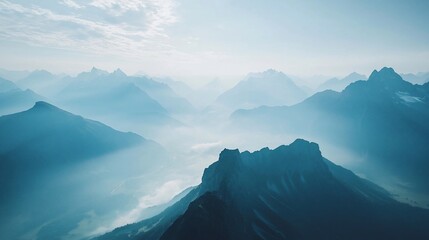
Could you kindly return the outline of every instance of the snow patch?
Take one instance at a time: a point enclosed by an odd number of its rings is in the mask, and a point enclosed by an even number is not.
[[[414,96],[410,96],[410,94],[406,92],[398,92],[395,94],[405,102],[410,103],[415,103],[422,102],[421,98]]]

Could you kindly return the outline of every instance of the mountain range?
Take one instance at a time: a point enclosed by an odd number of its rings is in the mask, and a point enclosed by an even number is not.
[[[65,78],[61,75],[55,75],[45,70],[35,70],[30,73],[25,77],[14,82],[22,88],[26,89],[30,89],[45,96],[50,97],[54,96],[59,90],[65,87],[69,83],[67,78]]]
[[[429,231],[426,226],[429,219],[429,210],[417,208],[395,201],[388,192],[378,186],[323,158],[317,144],[299,139],[287,146],[281,146],[273,150],[266,148],[252,153],[235,150],[225,150],[220,153],[219,160],[205,169],[201,184],[176,203],[157,216],[140,222],[124,226],[97,238],[98,240],[131,239],[161,239],[165,240],[220,239],[402,239],[406,238],[425,239],[429,236]]]
[[[35,102],[45,99],[41,96],[29,89],[25,90],[20,89],[16,84],[6,79],[0,78],[0,116],[2,115],[9,114],[25,110],[34,105]]]
[[[392,68],[384,68],[379,71],[374,70],[367,81],[358,81],[350,84],[341,93],[329,90],[315,94],[304,101],[291,107],[262,107],[250,110],[240,110],[231,115],[231,120],[236,128],[249,129],[303,136],[315,138],[323,145],[331,144],[356,154],[354,159],[363,159],[364,172],[375,179],[396,179],[395,186],[421,193],[428,194],[429,180],[427,173],[429,169],[429,150],[428,146],[429,142],[429,99],[429,84],[415,85],[403,80]],[[385,170],[386,174],[382,174]]]
[[[410,73],[404,74],[400,74],[403,79],[410,82],[414,84],[424,84],[428,82],[429,82],[429,72],[421,72],[416,74]]]
[[[222,85],[219,79],[215,79],[207,83],[200,87],[196,88],[192,88],[185,83],[180,81],[177,81],[167,77],[159,77],[153,79],[159,82],[165,83],[179,95],[189,100],[192,104],[198,108],[203,109],[214,102],[218,96],[224,92],[226,87]]]
[[[38,100],[50,101],[63,108],[82,115],[105,122],[115,127],[127,130],[137,131],[141,133],[150,133],[154,129],[163,126],[178,126],[183,125],[174,116],[193,114],[195,109],[186,98],[180,96],[166,84],[156,81],[149,77],[143,76],[129,76],[119,69],[110,73],[94,67],[88,72],[83,72],[74,77],[63,75],[55,75],[45,70],[38,70],[24,74],[20,72],[3,71],[4,75],[13,77],[20,76],[14,83],[15,91],[1,91],[3,87],[0,83],[1,98],[5,98],[0,107],[4,109],[0,113],[7,114],[25,110],[30,107]],[[146,122],[141,129],[130,127],[142,122]],[[43,98],[32,91],[42,94]],[[28,89],[22,92],[19,88]],[[2,78],[1,82],[8,81]]]
[[[193,106],[184,98],[180,96],[167,85],[163,83],[156,81],[149,77],[145,76],[127,76],[122,70],[118,69],[111,73],[93,67],[90,72],[84,72],[75,77],[70,80],[71,84],[62,91],[61,94],[66,93],[70,94],[78,89],[84,89],[88,91],[93,91],[98,89],[92,89],[87,87],[107,88],[111,89],[121,85],[122,84],[130,84],[134,85],[147,94],[151,98],[156,101],[171,114],[178,114],[189,113],[194,110]]]
[[[26,77],[30,74],[30,71],[24,70],[9,70],[1,68],[0,69],[0,76],[1,78],[8,79],[12,81],[16,81],[22,79]]]
[[[190,114],[195,112],[194,106],[187,100],[186,96],[181,96],[172,89],[169,85],[156,80],[149,77],[143,76],[139,76],[137,77],[129,77],[131,82],[135,83],[138,87],[145,91],[153,98],[157,101],[164,107],[172,114],[182,115],[183,114]]]
[[[0,73],[12,77],[14,82],[0,78],[0,114],[9,114],[0,117],[0,192],[0,239],[89,239],[95,236],[99,239],[364,239],[428,239],[429,210],[422,209],[429,207],[429,149],[429,84],[412,84],[425,78],[425,74],[399,75],[391,67],[374,70],[367,81],[365,76],[353,73],[343,79],[332,79],[321,85],[318,93],[307,98],[306,89],[295,84],[286,74],[271,69],[264,72],[250,74],[235,86],[219,95],[221,81],[214,81],[202,88],[194,90],[177,81],[143,76],[129,76],[120,70],[109,72],[94,68],[75,77],[55,75],[43,70],[31,72],[8,72],[0,69]],[[184,182],[199,176],[206,162],[212,163],[220,149],[227,146],[254,149],[272,147],[295,138],[305,138],[319,143],[324,157],[316,143],[298,139],[288,146],[283,145],[274,149],[264,148],[254,152],[224,149],[219,156],[219,160],[204,170],[201,184],[187,189],[169,201],[170,187],[178,193]],[[167,145],[168,151],[162,146],[147,137]],[[213,103],[199,112],[218,95]],[[344,166],[335,165],[328,158]]]
[[[306,95],[305,91],[300,88],[285,74],[272,69],[270,69],[263,72],[250,74],[247,77],[232,88],[221,94],[215,101],[214,105],[222,106],[228,109],[237,110],[235,109],[245,108],[245,109],[258,107],[263,105],[270,106],[278,106],[295,104],[305,99]]]
[[[330,79],[323,83],[317,88],[317,92],[328,90],[341,91],[345,89],[348,85],[356,81],[361,80],[367,80],[366,76],[355,72],[354,72],[341,79],[335,78]]]
[[[83,115],[105,122],[117,128],[132,130],[149,134],[153,130],[159,129],[162,126],[179,126],[181,123],[173,118],[170,113],[158,100],[166,101],[172,104],[177,104],[177,111],[180,111],[181,101],[187,101],[177,96],[165,85],[146,78],[138,77],[129,77],[119,69],[111,73],[94,68],[89,72],[85,72],[70,80],[70,84],[66,87],[55,97],[61,106]],[[142,128],[136,129],[132,126],[138,126]],[[153,96],[157,96],[156,100]]]

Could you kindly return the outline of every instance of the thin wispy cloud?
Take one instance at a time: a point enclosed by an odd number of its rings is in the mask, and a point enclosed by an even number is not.
[[[136,0],[95,0],[88,4],[89,5],[106,10],[109,10],[109,13],[115,15],[121,15],[129,11],[139,11],[143,9],[148,7],[144,1]]]
[[[347,3],[340,0],[333,0],[328,3],[317,1],[281,1],[229,0],[204,1],[192,0],[70,0],[48,1],[24,0],[0,0],[0,50],[4,56],[0,61],[3,68],[18,69],[44,68],[74,74],[95,65],[111,70],[119,67],[128,72],[144,71],[152,75],[169,75],[177,79],[192,81],[210,80],[216,77],[225,78],[238,77],[250,72],[273,68],[302,77],[310,75],[345,75],[352,71],[370,73],[373,69],[388,65],[404,72],[427,71],[429,32],[424,30],[428,19],[429,2],[416,0],[390,2],[386,5],[385,1],[359,1]],[[402,16],[397,19],[390,16]]]
[[[134,0],[130,1],[114,0],[97,0],[93,2],[65,0],[56,4],[43,5],[35,3],[18,4],[7,1],[0,1],[0,24],[4,27],[0,28],[0,38],[11,41],[22,42],[27,44],[75,50],[109,53],[134,54],[142,54],[146,51],[169,51],[172,47],[167,43],[168,35],[165,31],[165,27],[175,23],[177,19],[174,12],[175,4],[172,0],[152,0],[142,1]],[[131,19],[129,14],[135,14]]]
[[[138,221],[140,215],[143,210],[160,204],[166,203],[189,186],[186,182],[181,179],[177,179],[175,180],[171,180],[167,182],[162,185],[151,194],[143,196],[139,200],[138,206],[133,209],[127,213],[119,217],[113,222],[112,226],[111,226],[106,229],[111,229],[127,224]]]
[[[72,0],[63,0],[62,3],[63,4],[68,7],[76,9],[80,9],[85,7],[85,6],[77,4],[77,3]]]

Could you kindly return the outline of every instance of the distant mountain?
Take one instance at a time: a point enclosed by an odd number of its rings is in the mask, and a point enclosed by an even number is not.
[[[219,105],[233,110],[243,108],[247,109],[249,108],[253,108],[265,105],[268,106],[279,106],[295,104],[305,99],[306,96],[305,91],[298,87],[288,76],[281,72],[270,69],[261,73],[250,74],[243,80],[239,82],[236,86],[220,95],[215,102],[215,105]]]
[[[65,168],[66,166],[75,164],[81,160],[102,155],[117,150],[141,144],[146,140],[141,137],[132,133],[122,133],[98,122],[85,119],[80,116],[74,115],[45,102],[39,101],[30,109],[26,111],[0,117],[0,185],[2,189],[12,187],[10,184],[15,184],[9,179],[21,179],[23,183],[25,179],[29,179],[33,176],[45,171],[51,171],[56,168]]]
[[[172,89],[179,95],[187,99],[195,107],[200,109],[204,109],[215,101],[217,97],[225,91],[226,87],[221,83],[219,79],[215,78],[215,79],[201,86],[202,87],[193,88],[181,81],[177,81],[167,77],[161,78],[152,78],[156,81],[164,83],[168,85]]]
[[[83,72],[77,75],[76,78],[77,80],[84,81],[88,81],[108,76],[109,74],[107,71],[94,67],[88,72]],[[118,69],[117,71],[122,71]]]
[[[133,84],[139,88],[158,103],[171,114],[185,114],[192,113],[194,110],[193,106],[185,98],[180,96],[175,92],[166,84],[156,81],[150,77],[142,76],[127,76],[120,68],[111,73],[96,68],[92,68],[91,72],[84,72],[79,74],[76,78],[72,79],[71,83],[62,93],[84,88],[87,91],[92,91],[97,88],[114,88],[122,84]]]
[[[421,73],[414,74],[410,73],[406,74],[400,74],[403,79],[411,83],[416,84],[424,84],[428,82],[429,82],[429,72],[419,72]]]
[[[160,82],[156,81],[151,78],[143,76],[138,77],[129,77],[130,81],[136,84],[140,88],[146,92],[153,98],[156,100],[171,113],[179,115],[192,113],[196,110],[191,103],[184,97],[179,95],[174,91],[167,84]]]
[[[69,84],[69,77],[65,77],[61,75],[55,75],[45,70],[35,70],[29,74],[25,77],[16,81],[16,83],[20,88],[25,89],[30,89],[47,97],[52,97],[56,94],[62,89]]]
[[[29,83],[34,81],[38,81],[49,80],[55,78],[55,76],[51,73],[45,70],[36,70],[32,72],[27,76],[21,80],[20,80],[17,82],[24,83]]]
[[[76,78],[71,79],[71,83],[58,94],[55,98],[64,107],[78,113],[107,123],[112,126],[123,129],[129,129],[129,127],[138,125],[142,130],[131,129],[134,131],[144,132],[146,134],[154,129],[167,125],[174,126],[181,124],[171,117],[169,112],[156,100],[140,87],[138,87],[134,77],[128,77],[119,69],[112,73],[108,73],[94,68],[89,72],[79,74]],[[152,89],[157,89],[157,84]]]
[[[45,99],[44,98],[30,90],[21,90],[17,85],[10,81],[2,78],[0,78],[0,116],[2,115],[9,114],[24,110],[34,105],[35,102],[38,101]]]
[[[6,92],[14,90],[18,90],[20,88],[17,85],[10,81],[3,78],[0,78],[0,92]]]
[[[134,207],[138,197],[135,191],[127,192],[126,187],[133,178],[149,180],[144,178],[147,171],[158,171],[168,159],[165,150],[158,144],[133,133],[120,132],[99,122],[89,120],[62,110],[46,102],[37,102],[32,108],[26,111],[0,117],[0,189],[1,193],[0,198],[0,239],[58,239],[63,238],[82,239],[90,230],[78,227],[80,222],[86,221],[85,226],[96,228],[117,217],[116,214]],[[95,217],[97,221],[88,220]]]
[[[91,87],[89,87],[95,83],[90,82],[87,84],[83,83],[76,86],[66,88],[62,93],[62,97],[68,106],[78,109],[85,109],[90,113],[103,115],[104,114],[108,115],[123,114],[130,116],[134,116],[138,117],[139,114],[149,114],[153,113],[162,114],[169,114],[157,101],[152,98],[145,92],[132,83],[124,83],[116,85],[112,87],[108,86],[107,87],[101,86],[95,90]]]
[[[341,91],[345,89],[348,85],[356,81],[361,80],[365,80],[367,79],[365,75],[362,75],[355,72],[354,72],[341,79],[335,78],[330,79],[320,85],[317,89],[318,93],[320,91],[328,90]]]
[[[186,98],[191,97],[189,96],[193,95],[195,90],[185,83],[181,81],[177,81],[169,77],[152,77],[153,80],[158,82],[163,83],[167,85],[175,92],[180,96]]]
[[[400,239],[408,238],[423,239],[429,238],[429,231],[426,226],[429,219],[429,210],[411,207],[393,200],[388,192],[374,184],[355,175],[351,172],[323,158],[317,144],[301,140],[297,140],[289,146],[281,146],[273,150],[265,148],[253,153],[234,150],[224,150],[220,155],[219,159],[204,171],[201,184],[181,200],[157,216],[141,222],[124,226],[98,238],[99,240],[108,239],[160,239],[164,240],[221,239]]]
[[[355,154],[355,158],[364,160],[360,166],[366,175],[384,182],[387,178],[390,184],[409,190],[429,194],[429,178],[426,174],[429,170],[429,137],[429,84],[423,85],[414,85],[404,80],[391,68],[384,68],[379,71],[374,71],[367,81],[358,81],[351,84],[340,93],[328,90],[314,95],[301,103],[290,107],[263,107],[251,110],[239,110],[231,116],[234,128],[270,131],[278,133],[304,136],[318,139],[323,146],[329,144],[346,150]]]
[[[65,164],[71,163],[77,159],[85,159],[142,143],[144,139],[136,134],[119,132],[101,123],[89,120],[62,110],[46,102],[39,101],[30,109],[26,111],[0,117],[0,151],[2,171],[7,171],[2,174],[2,178],[14,172],[9,170],[16,168],[27,168],[31,171],[36,171],[34,169],[55,166],[61,166]]]
[[[0,77],[3,78],[8,79],[12,81],[16,81],[24,78],[30,74],[30,72],[25,70],[9,70],[0,68]]]

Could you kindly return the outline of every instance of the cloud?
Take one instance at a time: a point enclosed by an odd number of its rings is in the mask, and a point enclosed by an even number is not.
[[[136,207],[127,213],[117,218],[110,228],[111,229],[131,223],[138,221],[141,213],[146,208],[166,203],[185,189],[190,184],[180,179],[172,180],[166,182],[156,190],[150,194],[144,196],[140,198],[137,207]]]
[[[204,152],[218,148],[222,143],[223,142],[217,141],[219,142],[202,143],[193,145],[191,148],[192,151],[199,152]]]
[[[147,7],[145,1],[137,0],[93,0],[89,5],[106,10],[107,10],[114,15],[120,15],[128,11],[139,11],[142,9]]]
[[[64,5],[70,8],[79,9],[84,8],[85,6],[77,4],[77,3],[72,0],[63,0],[62,3]]]
[[[56,4],[46,4],[42,7],[36,3],[17,4],[4,0],[0,0],[0,23],[2,27],[0,31],[0,39],[16,42],[21,42],[32,45],[87,52],[109,54],[141,55],[150,53],[169,52],[172,48],[168,41],[168,36],[164,27],[174,24],[177,20],[174,9],[176,4],[173,0],[148,0],[144,1],[134,0],[127,1],[123,0],[95,0],[91,2],[66,0]]]

